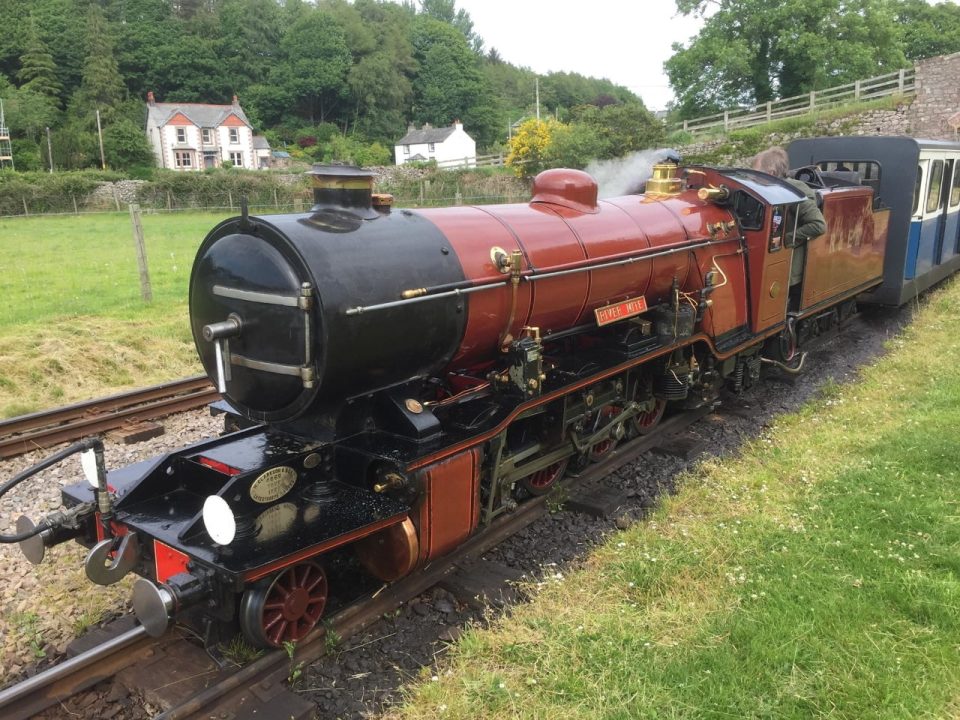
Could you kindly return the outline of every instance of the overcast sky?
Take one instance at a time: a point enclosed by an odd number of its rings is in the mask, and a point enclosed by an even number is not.
[[[634,91],[650,110],[663,109],[673,97],[662,64],[672,55],[671,42],[685,42],[699,31],[700,23],[696,18],[677,15],[674,0],[462,0],[457,0],[457,8],[466,9],[474,22],[475,31],[484,39],[486,51],[494,46],[505,60],[516,65],[529,67],[539,73],[558,71],[578,72],[584,75],[607,78]]]

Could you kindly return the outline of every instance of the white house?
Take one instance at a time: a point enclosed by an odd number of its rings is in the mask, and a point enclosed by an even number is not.
[[[434,128],[429,124],[425,124],[420,130],[411,125],[408,129],[408,133],[395,144],[395,159],[397,166],[412,161],[435,161],[441,167],[469,166],[476,167],[476,143],[464,130],[461,122],[457,119],[450,127]]]
[[[270,167],[271,159],[271,148],[267,139],[263,136],[254,135],[253,140],[253,145],[255,156],[255,161],[257,169],[266,169]]]
[[[148,92],[146,132],[160,167],[186,171],[196,171],[220,166],[225,162],[250,170],[259,168],[259,148],[255,148],[252,127],[234,94],[231,106],[195,103],[156,103],[153,92]]]

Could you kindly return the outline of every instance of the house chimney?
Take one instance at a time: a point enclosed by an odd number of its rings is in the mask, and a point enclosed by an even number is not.
[[[432,125],[428,122],[425,122],[423,126],[423,129],[426,130],[432,129]]]
[[[232,104],[235,108],[239,106],[238,97],[235,93],[232,96]]]
[[[147,96],[147,104],[151,106],[155,105],[155,97],[153,91],[148,91]]]
[[[453,127],[456,128],[462,128],[462,124],[459,118],[458,118],[453,121]]]

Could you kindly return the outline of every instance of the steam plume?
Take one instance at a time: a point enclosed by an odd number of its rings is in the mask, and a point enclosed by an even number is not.
[[[600,198],[612,197],[639,192],[651,175],[653,165],[665,158],[673,150],[665,149],[656,149],[637,152],[622,158],[598,161],[593,161],[584,169],[598,182],[598,194]]]

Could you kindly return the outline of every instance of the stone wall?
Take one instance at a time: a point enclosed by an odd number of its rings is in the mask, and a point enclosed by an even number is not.
[[[916,137],[930,139],[953,140],[958,139],[957,131],[947,120],[960,114],[960,52],[919,61],[915,65],[917,93],[910,107],[911,134]]]

